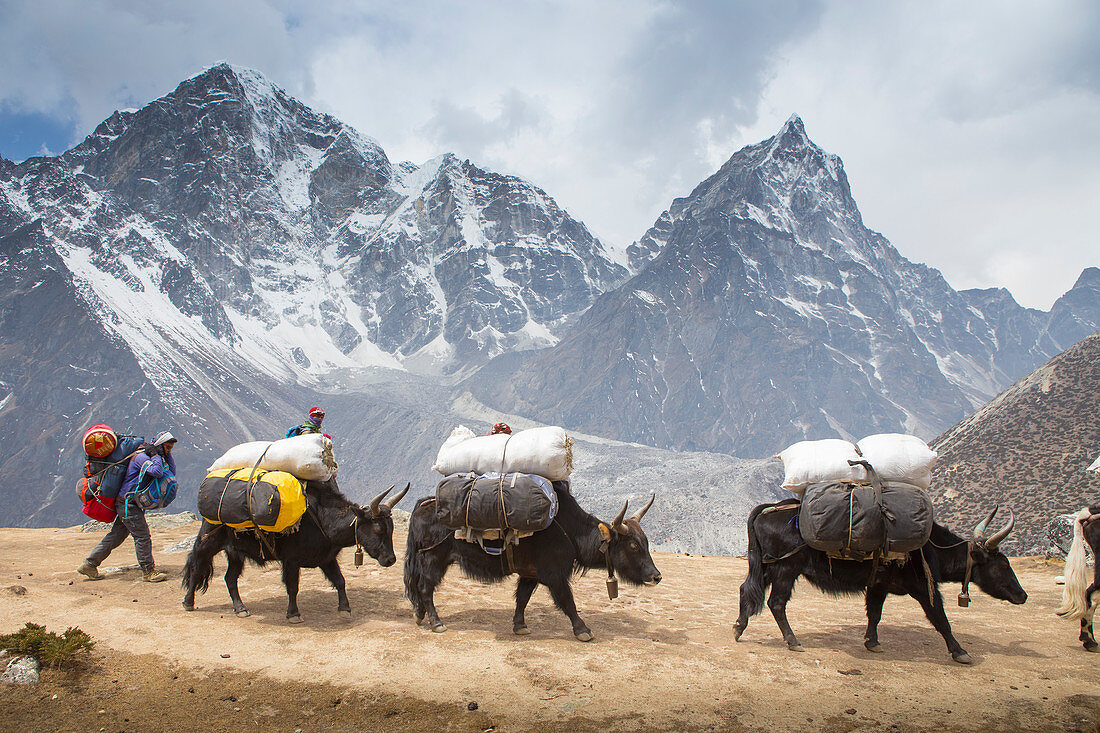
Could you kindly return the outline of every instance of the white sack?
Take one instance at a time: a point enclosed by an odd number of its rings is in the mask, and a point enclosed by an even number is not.
[[[931,472],[937,456],[922,439],[912,435],[900,434],[877,434],[861,439],[857,444],[865,459],[875,470],[883,482],[895,482],[907,484],[923,489],[928,489],[932,480]]]
[[[804,441],[793,444],[777,455],[783,461],[785,472],[782,487],[800,495],[811,485],[823,483],[850,482],[863,482],[867,480],[866,470],[861,466],[849,466],[848,460],[861,460],[853,443],[839,439],[827,439],[814,441]]]
[[[444,475],[472,472],[479,474],[494,473],[526,473],[541,476],[552,481],[567,480],[572,470],[572,441],[561,427],[542,427],[519,431],[511,435],[503,434],[475,437],[474,433],[464,426],[458,426],[440,448],[433,469]]]
[[[276,441],[259,441],[240,444],[227,451],[208,468],[207,473],[222,469],[253,468],[263,455],[258,469],[284,471],[304,480],[327,481],[337,474],[337,468],[331,440],[320,434],[305,434]]]

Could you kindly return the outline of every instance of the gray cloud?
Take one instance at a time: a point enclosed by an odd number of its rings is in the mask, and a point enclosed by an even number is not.
[[[685,195],[721,162],[713,157],[709,142],[729,139],[739,128],[757,121],[759,103],[781,50],[815,28],[821,15],[821,3],[814,0],[787,0],[783,2],[694,2],[661,4],[632,39],[628,50],[605,67],[603,89],[590,112],[577,123],[573,143],[582,151],[575,163],[590,184],[586,197],[602,203],[583,212],[586,221],[622,243],[639,237],[675,196]],[[720,155],[722,161],[735,151],[727,147]],[[617,185],[607,186],[609,177]]]
[[[29,3],[10,0],[0,4],[0,76],[0,98],[19,110],[45,113],[75,122],[83,135],[116,109],[142,105],[170,91],[183,79],[222,59],[263,69],[280,83],[300,92],[308,88],[303,71],[294,58],[305,46],[287,30],[283,14],[261,0],[226,3],[218,0],[196,0],[183,3],[141,3],[71,0]]]
[[[625,148],[640,144],[653,148],[667,146],[670,138],[681,139],[697,135],[696,127],[702,118],[710,121],[716,134],[728,134],[736,126],[755,122],[757,104],[779,49],[817,27],[822,8],[817,0],[792,0],[763,4],[756,2],[694,2],[667,5],[654,15],[634,41],[629,53],[614,63],[609,74],[613,83],[596,116],[602,119],[597,131]]]
[[[493,148],[510,143],[523,133],[540,129],[545,125],[550,116],[543,106],[517,89],[510,89],[499,98],[496,115],[486,115],[473,108],[461,105],[452,99],[438,99],[433,102],[434,115],[419,128],[420,132],[446,150],[463,150],[464,154],[480,158],[490,155]]]

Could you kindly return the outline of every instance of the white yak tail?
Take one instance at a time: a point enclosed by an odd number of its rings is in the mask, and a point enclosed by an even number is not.
[[[1063,588],[1062,605],[1055,613],[1059,616],[1069,620],[1080,619],[1087,610],[1085,592],[1089,584],[1089,578],[1087,572],[1083,522],[1091,516],[1089,509],[1085,507],[1075,517],[1072,543],[1065,564],[1065,584]]]

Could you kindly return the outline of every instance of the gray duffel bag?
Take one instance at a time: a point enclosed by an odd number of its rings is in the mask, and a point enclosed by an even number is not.
[[[446,526],[456,529],[467,527],[480,530],[495,530],[538,531],[549,527],[557,513],[558,499],[551,482],[541,476],[519,473],[478,475],[468,474],[453,474],[446,477],[437,485],[435,505],[438,519]]]
[[[926,491],[917,488],[882,485],[879,489],[872,485],[837,483],[808,488],[803,498],[798,520],[800,533],[808,546],[836,557],[860,560],[870,558],[877,554],[899,556],[921,548],[930,538],[933,520],[932,500]]]

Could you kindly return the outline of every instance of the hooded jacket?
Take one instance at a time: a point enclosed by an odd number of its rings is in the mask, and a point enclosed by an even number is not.
[[[140,488],[138,484],[138,479],[142,466],[148,462],[149,466],[146,470],[146,475],[155,478],[161,478],[167,475],[175,476],[176,472],[176,467],[174,459],[170,453],[165,455],[157,454],[150,456],[143,450],[131,459],[118,496],[120,502],[132,492]]]

